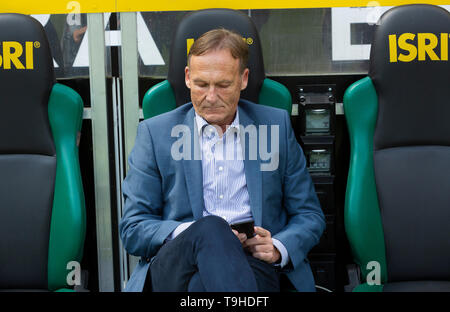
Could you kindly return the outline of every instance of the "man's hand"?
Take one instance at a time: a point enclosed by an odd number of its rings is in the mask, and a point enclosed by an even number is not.
[[[242,245],[247,239],[247,237],[245,233],[240,233],[233,229],[232,230],[232,231],[237,237],[240,241]]]
[[[243,247],[250,251],[254,257],[261,260],[271,264],[277,262],[281,257],[281,255],[277,248],[273,244],[270,231],[263,228],[254,226],[255,236],[249,239],[246,239],[243,243]]]
[[[84,26],[84,27],[77,29],[74,30],[73,34],[73,38],[76,43],[80,42],[81,38],[82,35],[86,32],[87,28],[87,26]]]

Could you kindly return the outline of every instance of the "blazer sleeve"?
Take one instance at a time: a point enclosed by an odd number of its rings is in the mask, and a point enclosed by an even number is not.
[[[273,236],[280,241],[286,248],[294,268],[304,261],[311,248],[318,243],[325,228],[325,219],[310,176],[306,166],[306,160],[302,150],[296,139],[290,122],[289,115],[285,113],[285,119],[284,123],[287,136],[286,143],[286,165],[284,170],[283,187],[283,194],[284,208],[287,212],[288,216],[288,223],[281,231]]]
[[[155,155],[155,148],[150,129],[145,121],[139,123],[135,144],[128,159],[129,167],[128,173],[122,185],[122,189],[124,198],[124,207],[123,216],[119,224],[119,231],[124,247],[129,254],[148,258],[154,256],[167,237],[181,223],[173,220],[162,220],[163,199],[162,192],[161,176]]]

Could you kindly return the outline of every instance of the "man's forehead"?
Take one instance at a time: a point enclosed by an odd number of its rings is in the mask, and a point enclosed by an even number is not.
[[[209,79],[207,80],[214,79],[215,81],[234,80],[240,73],[239,61],[232,58],[224,57],[220,55],[208,54],[210,55],[202,55],[192,59],[189,68],[191,79],[196,80],[196,78]]]
[[[224,48],[222,49],[216,49],[208,51],[206,53],[199,55],[192,55],[190,58],[190,63],[192,63],[192,61],[197,62],[201,61],[199,62],[218,61],[225,61],[229,63],[239,63],[239,59],[238,58],[234,58],[232,54],[228,48]]]

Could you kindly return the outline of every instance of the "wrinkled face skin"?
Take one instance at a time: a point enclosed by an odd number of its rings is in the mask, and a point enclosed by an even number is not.
[[[241,91],[247,87],[249,70],[246,68],[242,74],[240,72],[239,59],[234,59],[228,49],[212,51],[206,54],[198,56],[191,56],[190,63],[185,69],[185,81],[187,86],[190,90],[192,103],[197,114],[204,118],[208,123],[219,126],[225,133],[226,126],[231,124],[234,119]]]

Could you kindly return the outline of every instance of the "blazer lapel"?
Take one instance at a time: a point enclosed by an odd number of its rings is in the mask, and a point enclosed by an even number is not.
[[[244,154],[244,168],[251,209],[254,221],[256,226],[262,226],[262,174],[260,164],[260,159],[258,154],[259,148],[257,148],[257,151],[252,151],[252,153],[256,154],[256,159],[250,159],[249,147],[259,145],[258,140],[258,136],[255,137],[250,135],[245,138],[245,132],[241,128],[240,135],[240,140]],[[238,105],[239,113],[239,123],[245,128],[250,125],[256,127],[257,126],[247,113]],[[258,128],[256,128],[256,133],[258,133]]]
[[[191,155],[191,159],[181,159],[183,165],[186,185],[190,204],[193,212],[194,220],[197,220],[202,217],[204,205],[203,192],[203,180],[201,159],[200,155],[201,155],[200,147],[198,143],[198,137],[197,128],[195,120],[194,108],[192,107],[188,112],[184,121],[184,124],[188,126],[190,131]]]

